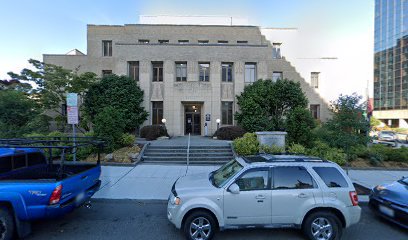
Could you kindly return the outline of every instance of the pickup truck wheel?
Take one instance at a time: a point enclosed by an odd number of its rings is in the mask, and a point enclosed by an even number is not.
[[[212,215],[205,211],[196,211],[189,215],[186,219],[183,228],[186,238],[190,240],[209,240],[213,238],[216,227],[216,222],[212,216]]]
[[[340,221],[336,215],[330,212],[319,211],[311,214],[305,219],[302,229],[305,235],[311,240],[331,240],[340,239],[342,234],[342,226]]]
[[[9,210],[5,209],[0,207],[0,240],[11,240],[13,236],[14,232],[14,222],[13,217],[10,212]]]

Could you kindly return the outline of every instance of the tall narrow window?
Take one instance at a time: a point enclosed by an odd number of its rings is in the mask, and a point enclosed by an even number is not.
[[[189,42],[189,40],[178,40],[178,43],[181,44],[188,44]]]
[[[222,124],[225,125],[232,125],[233,123],[233,102],[222,102]]]
[[[283,80],[283,72],[273,72],[272,79],[275,83],[277,80]]]
[[[318,88],[319,86],[319,72],[311,72],[311,86],[314,88]]]
[[[139,44],[148,44],[150,41],[146,39],[140,39],[138,40]]]
[[[152,124],[162,124],[163,114],[163,102],[161,101],[153,101],[152,104]]]
[[[281,43],[273,43],[272,46],[272,58],[277,59],[283,58],[281,56]]]
[[[320,119],[320,104],[311,104],[310,107],[310,111],[312,115],[313,118],[316,119]]]
[[[135,61],[129,61],[128,64],[128,74],[129,78],[130,78],[136,81],[139,81],[139,62]]]
[[[222,81],[225,82],[232,82],[233,80],[233,75],[232,77],[233,71],[233,63],[223,63],[221,64],[222,68]]]
[[[256,81],[257,74],[256,71],[256,63],[245,63],[245,83],[252,83]]]
[[[176,81],[187,81],[187,62],[176,62]]]
[[[112,74],[112,70],[102,70],[102,77],[104,77],[108,75]]]
[[[152,82],[162,82],[163,80],[163,62],[152,62],[153,76]]]
[[[103,56],[112,56],[112,40],[103,40],[102,42],[102,46]]]
[[[210,64],[208,63],[199,63],[199,80],[202,81],[209,82],[210,78]]]

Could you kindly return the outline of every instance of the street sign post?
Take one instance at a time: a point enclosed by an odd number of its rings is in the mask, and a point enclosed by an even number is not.
[[[78,97],[77,93],[68,93],[67,96],[67,120],[68,124],[72,124],[73,134],[73,146],[74,144],[73,153],[73,160],[75,163],[76,159],[76,129],[75,125],[79,123],[78,110]]]

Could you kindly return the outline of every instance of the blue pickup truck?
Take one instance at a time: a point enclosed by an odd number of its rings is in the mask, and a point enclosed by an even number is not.
[[[4,147],[0,143],[0,240],[8,240],[16,237],[26,237],[31,231],[31,226],[30,221],[42,219],[54,218],[63,215],[88,202],[95,192],[99,190],[101,183],[100,179],[101,169],[99,162],[97,164],[91,163],[86,164],[80,163],[67,162],[62,158],[60,162],[54,162],[45,154],[47,150],[40,147],[23,147],[20,145]]]

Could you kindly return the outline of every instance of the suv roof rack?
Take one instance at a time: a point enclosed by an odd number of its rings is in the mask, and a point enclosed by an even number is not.
[[[246,156],[242,158],[248,163],[263,162],[328,162],[328,161],[317,157],[301,155],[285,154],[278,155],[266,154],[257,154],[259,155]]]

